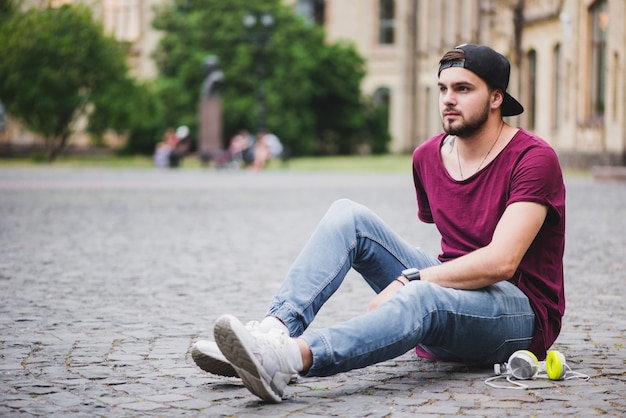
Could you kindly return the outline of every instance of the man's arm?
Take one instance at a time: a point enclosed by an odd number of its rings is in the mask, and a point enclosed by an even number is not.
[[[526,252],[546,219],[548,208],[542,204],[531,202],[517,202],[508,206],[499,221],[494,232],[492,240],[487,246],[476,250],[454,260],[421,270],[421,279],[435,283],[445,287],[450,287],[460,289],[478,289],[503,280],[508,280],[513,276]]]
[[[547,207],[537,203],[529,202],[517,202],[508,206],[497,225],[492,240],[490,244],[456,259],[439,265],[420,270],[420,278],[443,286],[461,289],[478,289],[503,280],[508,280],[513,276],[526,252],[546,219],[547,213]],[[403,285],[395,280],[371,300],[368,306],[368,311],[374,309],[394,295]],[[408,283],[407,279],[401,276],[397,279],[404,283]]]

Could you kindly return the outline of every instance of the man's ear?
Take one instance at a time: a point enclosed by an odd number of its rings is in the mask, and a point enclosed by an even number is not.
[[[491,95],[491,107],[492,109],[496,109],[502,105],[504,98],[504,93],[499,89],[494,89]]]

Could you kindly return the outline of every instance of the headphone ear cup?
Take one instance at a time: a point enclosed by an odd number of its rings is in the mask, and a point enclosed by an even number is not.
[[[531,352],[527,350],[519,350],[510,355],[507,366],[511,374],[514,377],[518,379],[530,379],[534,377],[539,368],[539,363],[537,357]]]
[[[546,360],[546,372],[550,380],[561,380],[565,375],[567,366],[565,358],[563,354],[558,351],[554,350],[549,352],[548,352]]]

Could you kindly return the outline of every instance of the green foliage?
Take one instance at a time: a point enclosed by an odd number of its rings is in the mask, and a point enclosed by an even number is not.
[[[368,146],[371,154],[384,154],[388,152],[388,145],[391,141],[391,136],[388,129],[389,113],[388,105],[380,103],[375,103],[372,99],[364,100],[364,109],[365,125],[362,131],[362,144]]]
[[[127,124],[132,127],[128,133],[128,136],[125,148],[119,151],[123,154],[153,154],[155,145],[162,139],[164,130],[163,125],[163,113],[164,115],[163,103],[157,97],[156,88],[153,83],[134,84],[134,93],[126,103],[128,113],[131,117]]]
[[[203,63],[208,55],[218,55],[224,76],[221,92],[224,114],[224,135],[227,140],[243,127],[253,132],[255,127],[257,85],[261,62],[265,62],[263,79],[267,110],[266,125],[297,155],[354,152],[367,138],[363,136],[368,124],[367,105],[361,100],[360,85],[365,73],[363,60],[352,46],[344,44],[325,45],[323,31],[304,22],[279,0],[175,0],[158,8],[154,25],[164,35],[154,56],[159,70],[159,79],[156,84],[158,93],[164,106],[163,127],[187,124],[196,133],[200,89],[205,76]],[[274,20],[272,35],[263,49],[258,48],[253,41],[263,34],[246,29],[242,23],[247,11],[272,13]]]
[[[7,20],[13,16],[16,10],[15,4],[15,0],[0,0],[0,23],[1,25],[3,20]]]
[[[101,26],[94,22],[91,10],[84,6],[72,6],[66,5],[59,8],[31,9],[15,15],[0,24],[0,43],[3,47],[3,56],[0,62],[0,97],[7,107],[8,112],[22,121],[29,129],[44,136],[46,140],[47,158],[52,161],[66,144],[74,123],[82,116],[89,117],[95,122],[89,129],[93,132],[102,132],[106,127],[105,119],[110,122],[109,127],[123,128],[130,123],[130,106],[123,107],[134,91],[135,83],[127,77],[124,46],[113,39],[104,35]]]
[[[125,78],[111,85],[107,89],[94,96],[93,103],[95,110],[90,117],[89,126],[89,131],[95,135],[100,135],[108,129],[112,129],[118,132],[127,134],[126,146],[119,152],[124,153],[132,153],[151,154],[154,150],[155,145],[161,138],[162,134],[160,126],[163,113],[163,107],[161,101],[155,100],[157,96],[153,84],[146,82],[140,83],[131,78]]]
[[[316,111],[318,120],[323,121],[317,125],[317,134],[322,148],[326,153],[337,154],[348,154],[355,151],[362,139],[362,129],[365,123],[364,106],[359,95],[353,94],[360,89],[360,83],[365,74],[363,67],[363,61],[350,45],[333,44],[323,49],[318,59],[318,65],[312,76],[316,88],[313,102],[313,106]]]

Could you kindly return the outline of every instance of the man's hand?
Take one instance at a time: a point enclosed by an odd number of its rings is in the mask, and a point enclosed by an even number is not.
[[[367,310],[368,312],[376,308],[389,299],[395,295],[397,291],[403,287],[408,283],[407,279],[401,276],[399,278],[393,281],[384,289],[370,301]]]

